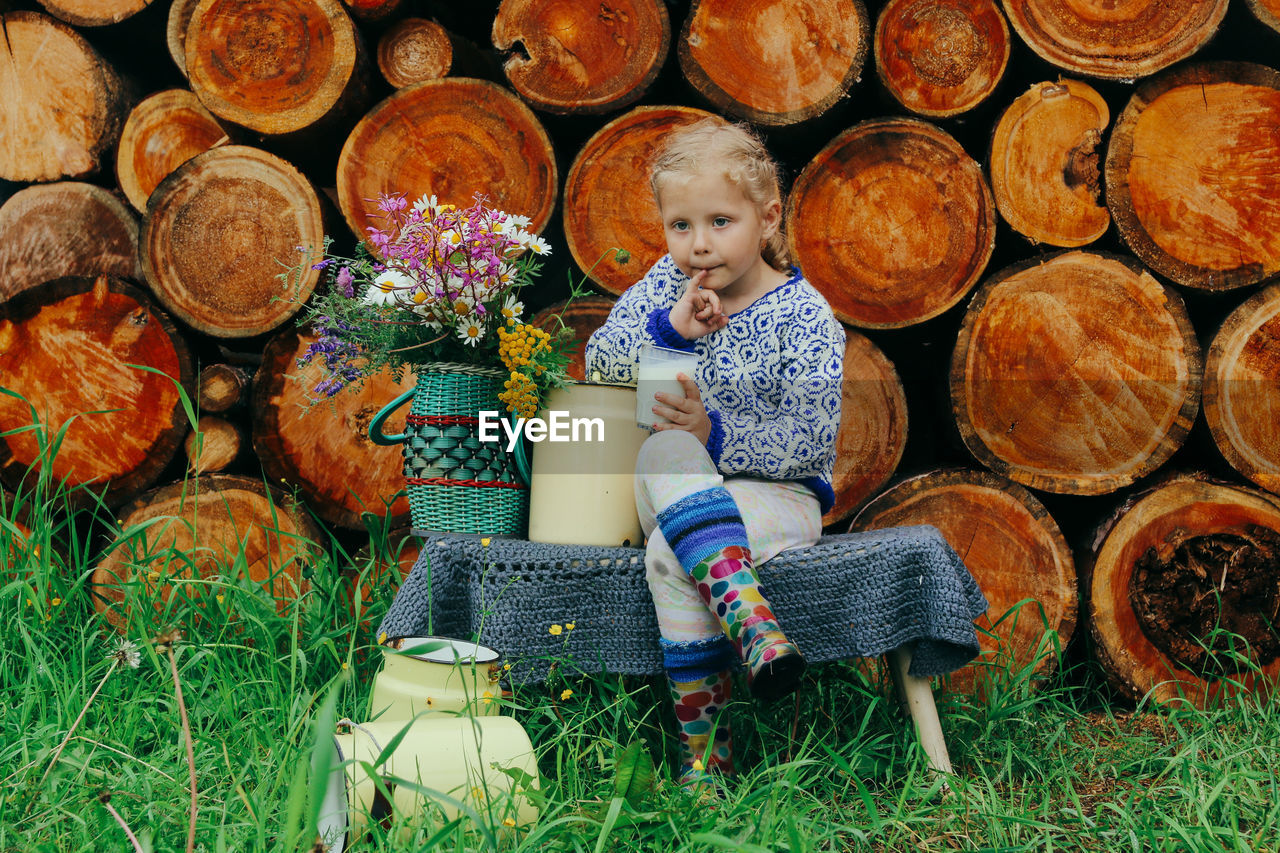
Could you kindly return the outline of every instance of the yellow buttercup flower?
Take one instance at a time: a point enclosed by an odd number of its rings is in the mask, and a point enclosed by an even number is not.
[[[700,759],[695,759],[692,764],[692,769],[699,772],[703,771],[705,767],[703,763]]]
[[[503,825],[509,827],[513,827],[517,824],[513,818],[508,817],[503,820]]]
[[[568,631],[573,631],[575,627],[575,622],[567,622],[564,627]]]
[[[565,701],[573,695],[573,691],[570,689],[566,689],[561,692],[560,697],[560,701]]]
[[[480,540],[482,547],[489,547],[491,539],[489,537],[485,537]]]
[[[562,632],[562,626],[558,624],[552,624],[549,628],[549,633],[555,636],[559,636]]]

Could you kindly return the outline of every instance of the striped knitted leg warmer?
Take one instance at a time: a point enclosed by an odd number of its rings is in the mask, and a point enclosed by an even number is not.
[[[719,621],[724,632],[748,668],[748,684],[753,696],[770,702],[795,690],[806,664],[798,649],[786,639],[763,593],[753,565],[743,520],[730,493],[721,486],[690,494],[657,513],[659,527],[678,560],[694,582],[701,598]]]
[[[698,785],[714,773],[731,777],[734,772],[730,728],[722,711],[731,699],[732,681],[730,668],[735,653],[723,636],[694,641],[661,640],[678,729],[681,774],[678,779],[682,785]]]

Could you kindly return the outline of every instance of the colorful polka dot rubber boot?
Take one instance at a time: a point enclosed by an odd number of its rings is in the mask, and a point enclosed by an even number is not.
[[[733,497],[721,486],[684,497],[657,514],[659,527],[683,568],[688,572],[701,596],[748,669],[748,686],[753,696],[764,701],[774,701],[796,690],[807,664],[795,645],[786,639],[762,591],[751,558],[745,528]]]
[[[720,713],[731,699],[732,681],[730,669],[691,681],[678,681],[676,676],[668,676],[677,720],[681,771],[678,782],[683,786],[696,787],[709,782],[714,784],[714,774],[724,777],[733,776],[734,770],[730,732],[724,715]]]

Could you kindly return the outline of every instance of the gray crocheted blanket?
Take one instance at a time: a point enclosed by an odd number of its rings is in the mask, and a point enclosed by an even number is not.
[[[663,672],[656,618],[646,580],[642,549],[544,544],[493,537],[486,546],[477,537],[429,537],[411,573],[405,579],[378,631],[390,638],[433,635],[472,638],[499,651],[512,666],[511,677],[518,682],[545,680],[550,662],[559,659],[582,671],[645,675]],[[814,546],[782,552],[758,568],[762,586],[786,632],[810,661],[819,662],[878,655],[905,645],[912,649],[911,675],[928,676],[949,673],[971,660],[979,651],[973,620],[986,611],[987,602],[966,567],[935,527],[917,526],[825,537]]]

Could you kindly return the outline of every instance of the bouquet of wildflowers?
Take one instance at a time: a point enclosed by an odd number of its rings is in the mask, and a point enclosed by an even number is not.
[[[313,390],[318,399],[327,397],[389,367],[398,376],[417,365],[443,361],[504,368],[510,374],[501,397],[509,410],[524,418],[534,415],[545,392],[564,383],[572,337],[562,322],[555,335],[523,322],[520,289],[538,273],[539,257],[550,253],[548,242],[526,230],[530,220],[488,207],[480,196],[471,207],[459,208],[427,196],[410,205],[402,193],[378,198],[379,220],[351,258],[329,253],[332,242],[327,236],[321,258],[306,249],[298,265],[281,276],[287,286],[299,281],[307,268],[324,270],[329,285],[307,305],[306,316],[318,337],[300,361],[301,366],[321,359],[326,376]]]

